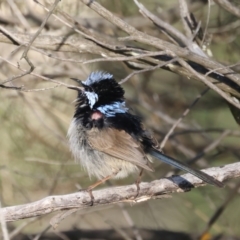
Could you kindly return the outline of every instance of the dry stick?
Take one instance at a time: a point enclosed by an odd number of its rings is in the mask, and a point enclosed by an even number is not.
[[[4,216],[6,221],[14,221],[26,218],[35,217],[62,210],[78,210],[103,206],[107,206],[111,204],[115,204],[121,202],[135,203],[145,201],[154,198],[161,198],[167,194],[184,192],[186,190],[182,187],[186,185],[188,190],[191,188],[205,185],[202,180],[188,173],[180,176],[173,176],[169,178],[165,178],[147,183],[142,182],[140,185],[140,190],[137,200],[136,197],[136,185],[134,184],[126,186],[116,187],[98,190],[93,192],[95,198],[93,207],[91,204],[89,193],[84,191],[66,195],[54,196],[50,196],[35,202],[17,206],[8,207],[0,209],[0,215]],[[240,161],[235,163],[223,166],[206,169],[203,171],[221,181],[224,181],[235,178],[240,177]]]
[[[207,48],[207,46],[203,46],[206,44],[204,44],[208,29],[210,19],[211,5],[211,0],[208,0],[208,7],[207,16],[206,20],[205,27],[203,35],[203,38],[201,39],[202,41],[201,45],[203,49]]]
[[[110,44],[106,44],[106,42],[101,41],[94,37],[92,33],[87,29],[83,27],[80,28],[84,31],[81,31],[74,25],[69,24],[69,23],[62,19],[58,16],[56,14],[52,14],[54,17],[62,23],[70,28],[81,35],[87,39],[91,40],[96,43],[100,45],[101,46],[103,46],[113,50],[128,49],[126,46],[123,46],[123,48],[120,48],[114,45]],[[49,12],[50,10],[47,8],[37,0],[33,0],[42,7],[43,7],[43,9]],[[70,18],[65,12],[64,14],[59,10],[58,10],[61,14],[66,16]],[[74,20],[75,22],[77,21],[75,20]]]
[[[129,213],[126,209],[123,203],[120,203],[118,204],[121,209],[126,221],[127,221],[132,230],[132,231],[136,238],[136,240],[142,240],[142,237],[139,231],[136,227],[133,220],[132,219]]]
[[[208,71],[205,75],[206,76],[207,76],[212,73],[215,72],[216,74],[216,71],[222,69],[226,67],[222,67],[222,68],[213,69]],[[229,68],[230,68],[240,65],[240,62],[237,62],[237,63],[230,65],[226,66]],[[234,74],[234,71],[229,72],[233,74]]]
[[[210,230],[213,225],[218,219],[222,214],[231,201],[237,196],[238,196],[238,192],[240,188],[240,181],[231,191],[227,196],[223,203],[219,206],[209,220],[206,227],[201,235],[198,239],[203,239],[202,236],[205,235]]]
[[[240,8],[239,8],[235,5],[233,5],[230,1],[226,0],[214,0],[216,3],[226,10],[239,18],[240,18]]]
[[[113,230],[115,230],[120,236],[123,240],[133,240],[128,234],[128,233],[123,230],[125,229],[123,229],[118,225],[109,220],[105,220],[104,222],[111,226]],[[140,238],[141,240],[143,239],[141,238]]]
[[[62,85],[60,84],[56,84],[55,86],[46,88],[32,89],[26,89],[28,90],[24,89],[19,89],[23,92],[33,92],[44,91],[51,90],[60,86]]]
[[[47,53],[42,50],[32,47],[32,49],[47,56],[51,58],[56,59],[63,61],[78,63],[86,64],[98,62],[123,61],[127,61],[134,60],[143,59],[146,57],[158,56],[167,53],[164,51],[160,51],[143,53],[139,54],[135,53],[134,52],[135,56],[116,57],[97,58],[89,60],[81,60],[67,59],[55,56]]]
[[[39,113],[28,100],[29,99],[25,98],[23,94],[20,95],[26,104],[32,112],[36,117],[37,120],[38,118],[38,120],[42,125],[44,127],[50,132],[48,133],[52,133],[56,138],[57,139],[62,143],[65,145],[67,145],[66,138],[64,137],[59,133],[53,130],[45,121],[45,119],[43,119]]]
[[[165,145],[169,137],[173,132],[174,130],[177,126],[187,115],[190,111],[190,109],[194,107],[201,98],[203,96],[208,92],[209,88],[206,88],[203,92],[198,95],[197,97],[192,103],[184,112],[180,118],[176,121],[168,132],[165,136],[160,145],[160,149],[164,149],[163,148]]]
[[[21,58],[25,58],[26,60],[28,52],[31,46],[35,40],[39,35],[47,22],[49,18],[52,14],[57,5],[61,0],[55,0],[54,4],[53,4],[48,13],[46,17],[42,23],[38,30],[34,35],[28,44],[23,53]]]
[[[170,60],[161,64],[159,64],[155,66],[149,67],[145,69],[134,71],[126,77],[119,82],[119,84],[123,84],[124,83],[133,76],[137,74],[153,70],[160,68],[169,64],[177,61],[178,58],[174,58]]]
[[[187,164],[191,165],[192,164],[196,162],[201,158],[205,157],[203,156],[205,155],[212,150],[218,146],[224,138],[230,134],[232,132],[229,130],[225,130],[220,136],[209,145],[206,147],[199,153],[193,157],[189,160],[188,159]],[[176,169],[174,172],[177,173],[181,170]]]
[[[236,30],[240,27],[240,19],[237,20],[232,22],[231,22],[221,26],[215,28],[213,27],[209,29],[210,34],[217,34],[229,32]]]
[[[220,69],[224,69],[226,68],[222,68]],[[27,74],[29,73],[24,73]],[[22,75],[21,74],[21,76],[22,76]]]
[[[81,27],[81,30],[83,31],[78,31],[80,30],[76,28],[76,26],[70,24],[65,21],[56,15],[54,14],[52,14],[54,17],[64,24],[72,29],[76,32],[83,36],[87,39],[91,40],[101,46],[114,50],[126,50],[131,51],[129,50],[136,51],[136,49],[134,48],[130,48],[125,46],[117,46],[109,44],[106,44],[106,42],[101,41],[96,38],[97,37],[92,36],[93,34],[88,29]],[[48,11],[50,10],[36,0],[34,1],[40,5],[40,6],[44,8],[44,10]],[[65,17],[69,18],[71,17],[67,14],[60,11],[59,12]],[[84,62],[82,63],[88,63],[97,62],[95,59]],[[128,59],[124,59],[124,57],[120,57],[119,56],[118,61],[130,60],[127,58]],[[116,60],[117,59],[106,58],[112,61]],[[99,59],[99,61],[104,61],[104,59]],[[150,56],[154,56],[156,54],[154,53]],[[102,53],[101,53],[101,55],[107,55]],[[135,59],[133,55],[131,58]],[[135,52],[134,52],[134,54],[139,54]],[[77,21],[75,20],[74,20],[75,22]],[[161,51],[160,54],[162,53]],[[136,59],[138,58],[137,56]],[[139,49],[138,50],[139,52]]]
[[[195,37],[191,34],[189,38],[187,38],[179,31],[175,28],[169,24],[163,21],[159,18],[146,9],[143,4],[141,4],[136,0],[134,0],[135,4],[139,7],[140,11],[143,15],[144,16],[148,18],[156,25],[164,29],[165,33],[172,38],[174,37],[174,39],[177,43],[180,40],[182,44],[179,44],[185,46],[192,52],[204,57],[206,57],[206,55],[198,45],[191,40]],[[182,1],[180,0],[180,1],[182,5],[184,1]],[[197,31],[194,33],[197,34]],[[184,14],[186,14],[185,11]]]
[[[182,146],[180,150],[183,152],[183,153],[188,155],[188,156],[192,158],[186,162],[189,164],[191,164],[195,162],[199,159],[202,158],[203,160],[204,155],[205,155],[213,149],[220,145],[221,148],[222,144],[221,146],[220,144],[223,139],[227,136],[231,135],[239,137],[240,135],[240,133],[232,130],[233,131],[229,130],[221,129],[223,130],[217,131],[221,133],[221,134],[218,138],[207,145],[200,153],[196,154],[195,152],[191,151],[191,154],[189,154],[190,149],[185,149],[188,151],[182,151],[183,150]],[[176,144],[176,143],[171,141],[171,142],[175,147],[179,148],[179,146],[181,146],[179,142]],[[198,132],[204,131],[206,130],[192,130],[188,132]],[[205,167],[206,165],[207,164],[203,165],[202,163],[202,167]],[[179,170],[175,170],[176,173],[180,171]],[[189,131],[185,131],[187,132]]]
[[[226,136],[228,136],[231,131],[229,130],[225,130],[220,136],[209,145],[202,151],[189,160],[185,162],[190,165],[196,162],[205,155],[212,150],[217,147]],[[177,173],[181,171],[179,169],[175,169],[174,173]]]
[[[124,204],[123,203],[119,203],[117,204],[120,209],[121,210],[124,217],[130,228],[135,236],[136,240],[142,240],[142,238],[139,231],[136,227],[136,225],[135,225],[133,220],[126,208]],[[112,187],[113,186],[111,182],[112,181],[108,181],[105,183]]]
[[[197,35],[199,35],[199,31],[201,28],[201,23],[199,22],[197,26],[194,26],[194,25],[191,13],[189,11],[187,2],[184,0],[178,0],[180,8],[180,13],[182,22],[188,38],[190,39],[190,44],[191,44],[189,48],[192,52],[196,52],[195,53],[200,55],[201,56],[208,58],[208,57],[204,51],[203,50],[201,46],[199,46],[199,40],[198,42],[196,38],[195,42],[194,40]],[[200,40],[202,40],[201,38]]]
[[[208,65],[211,69],[211,62],[206,61],[202,61],[201,64],[204,66],[208,67]],[[228,77],[231,79],[235,78],[237,81],[237,75],[235,74],[236,75],[232,74],[232,75]],[[184,49],[179,49],[178,47],[178,51],[182,51]],[[152,39],[151,35],[150,37],[150,41]],[[213,68],[218,68],[216,66]],[[165,45],[164,41],[163,42]],[[175,45],[170,45],[173,46]],[[193,55],[189,56],[190,57]],[[166,44],[168,44],[167,42]],[[225,69],[224,67],[223,69]],[[208,64],[205,64],[206,63]]]
[[[132,40],[138,41],[163,50],[167,52],[174,52],[178,57],[182,57],[197,63],[207,68],[215,68],[222,67],[222,65],[211,60],[211,59],[199,56],[198,54],[195,54],[188,50],[177,46],[165,41],[155,37],[149,35],[139,31],[119,18],[114,15],[109,11],[100,5],[98,2],[89,0],[79,0],[82,2],[101,16],[120,28],[131,36]],[[236,73],[227,77],[240,86],[240,75]],[[220,71],[221,74],[226,74],[227,67],[224,71]]]
[[[47,195],[48,195],[48,196],[53,194],[56,187],[59,181],[59,179],[65,166],[63,165],[65,164],[61,164],[56,173],[57,174],[54,174],[52,182],[51,180],[51,185]]]
[[[33,238],[33,240],[37,240],[51,228],[52,227],[50,224],[47,226],[39,233]]]
[[[220,89],[214,84],[207,80],[205,76],[199,73],[192,68],[187,62],[182,59],[178,59],[178,62],[184,67],[197,77],[210,88],[214,90],[215,91],[226,100],[231,104],[240,109],[240,104],[236,103],[230,96]]]
[[[18,41],[18,39],[16,39],[15,34],[10,33],[13,35],[11,37],[15,39],[13,40],[20,42],[19,44],[23,43],[22,44],[24,45],[27,44],[22,41]],[[222,69],[223,70],[228,68],[223,66],[220,68],[219,67],[220,71]],[[56,38],[57,43],[55,42],[57,45],[58,43],[57,39]],[[27,71],[24,75],[28,74],[28,73]],[[49,41],[51,41],[47,38],[46,40]],[[223,89],[227,91],[229,89]],[[10,81],[14,79],[9,79]],[[21,75],[17,77],[23,76]],[[189,75],[184,74],[187,76]],[[70,45],[72,44],[70,43],[69,43]],[[0,28],[1,30],[1,25]],[[233,71],[232,74],[234,73]],[[174,72],[174,69],[173,70]]]
[[[24,88],[24,86],[19,87],[11,86],[6,86],[2,84],[0,84],[0,87],[3,88],[8,89],[19,90],[23,90]]]
[[[16,16],[24,27],[26,29],[30,29],[30,26],[25,18],[17,6],[13,0],[7,0],[9,5],[12,10],[13,14],[17,15]]]
[[[30,219],[26,221],[25,221],[20,225],[17,227],[11,232],[10,232],[9,236],[11,240],[12,239],[21,233],[23,229],[29,225],[30,224],[38,220],[40,218],[33,218],[31,219]]]
[[[193,158],[187,161],[188,164],[192,164],[205,155],[212,150],[217,147],[224,138],[229,135],[231,131],[229,130],[225,130],[220,136],[209,145],[205,148],[204,149],[204,150],[199,153]]]
[[[192,39],[193,35],[192,37],[192,32],[187,23],[185,20],[186,18],[189,19],[190,19],[190,14],[188,10],[188,6],[185,0],[178,0],[180,13],[181,19],[184,27],[185,33],[186,31],[187,38]]]
[[[141,14],[145,17],[146,17],[151,20],[154,24],[163,29],[172,37],[174,36],[174,41],[176,37],[177,38],[179,43],[179,39],[181,41],[181,45],[189,46],[188,45],[189,40],[179,31],[171,25],[169,23],[165,22],[161,19],[152,13],[148,10],[146,8],[143,4],[140,3],[136,0],[134,0],[135,4],[137,5],[139,9]]]
[[[59,83],[53,87],[41,89],[37,89],[27,90],[24,89],[24,86],[19,87],[11,86],[6,86],[3,84],[10,82],[11,82],[26,75],[31,74],[31,69],[27,70],[29,71],[25,70],[23,71],[25,72],[16,76],[11,77],[4,81],[0,83],[0,87],[9,89],[18,90],[26,92],[35,91],[40,91],[47,90],[58,87],[61,83],[57,82]],[[1,31],[6,35],[20,45],[18,46],[20,47],[26,45],[26,43],[24,43],[21,41],[13,34],[4,28],[5,27],[0,26],[0,31]],[[21,69],[18,64],[17,68],[20,70],[22,70]],[[0,57],[4,62],[5,60],[1,57]],[[10,61],[6,61],[6,62],[10,63]]]
[[[26,73],[29,74],[33,71],[35,67],[28,57],[28,52],[31,46],[34,41],[38,36],[42,30],[46,23],[48,19],[51,15],[60,0],[55,0],[54,4],[53,4],[51,9],[47,15],[45,19],[42,23],[40,27],[36,33],[34,35],[28,44],[23,53],[21,59],[24,58],[29,65],[30,67],[29,71]]]
[[[43,34],[45,35],[39,35],[37,39],[35,40],[31,46],[31,49],[33,45],[38,48],[54,51],[81,53],[83,53],[81,52],[87,53],[91,52],[92,53],[100,54],[100,52],[104,52],[106,50],[101,47],[97,45],[93,42],[81,37],[71,37],[70,40],[67,39],[63,36],[59,36],[49,35]],[[16,38],[20,39],[21,42],[25,42],[24,47],[29,42],[32,37],[32,34],[15,32],[11,32],[12,35]],[[20,45],[3,34],[0,34],[0,42],[13,44],[14,45]],[[112,54],[117,56],[117,54],[110,52]]]
[[[31,44],[31,50],[37,51],[38,52],[48,57],[59,60],[64,61],[77,63],[81,63],[85,64],[93,62],[103,61],[105,60],[104,58],[100,58],[91,60],[83,61],[85,60],[78,60],[61,58],[52,54],[53,53],[48,53],[38,48],[34,47]],[[46,41],[51,43],[51,40],[55,39],[52,42],[52,46],[57,46],[53,48],[55,48],[60,49],[60,45],[61,45],[61,50],[63,50],[63,45],[62,47],[61,43],[63,40],[63,38],[59,40],[59,37],[54,38],[54,36],[40,35],[42,39],[42,42]],[[23,41],[18,39],[20,38],[19,37],[24,38],[24,37],[28,39],[29,35],[20,33],[15,33],[9,32],[5,29],[1,30],[7,34],[7,31],[8,35],[16,42],[22,45],[18,46],[21,47],[27,44],[28,43],[23,43]],[[130,60],[132,59],[136,59],[146,56],[144,57],[151,56],[156,56],[159,52],[159,56],[164,51],[160,51],[158,52],[151,52],[143,54],[139,54],[139,58],[138,56],[132,56]],[[124,57],[110,57],[105,61],[124,61],[128,60],[128,56]],[[74,47],[73,43],[65,41],[65,45],[71,47],[72,45],[72,50],[68,50],[73,52],[73,48],[78,49],[78,45]],[[86,44],[86,40],[84,40],[85,41],[81,46],[85,43],[85,49],[90,49],[92,50],[93,45],[89,42],[91,45],[87,46]],[[51,48],[52,49],[46,48],[42,43],[42,47],[38,42],[37,46],[42,48],[43,49],[50,50],[55,51],[55,49]],[[3,40],[3,42],[12,43],[12,41],[11,40],[7,41],[9,38]],[[80,50],[79,48],[79,52],[83,51],[82,47]],[[80,41],[84,42],[83,41],[83,39],[79,39],[79,43]],[[0,25],[0,31],[2,27]],[[17,39],[16,35],[19,35]],[[114,54],[117,56],[120,54]],[[17,49],[12,52],[12,53],[17,50]],[[93,53],[96,53],[96,49],[95,52]],[[44,37],[45,39],[42,38]]]
[[[27,71],[26,71],[23,73],[16,76],[11,77],[1,83],[3,85],[4,83],[11,82],[14,80],[15,80],[29,74],[32,72],[32,68],[31,68]],[[22,45],[21,41],[20,41],[12,34],[4,28],[5,27],[0,26],[0,31],[1,31],[6,35],[9,37],[10,37],[16,42],[20,45]],[[1,59],[3,59],[2,56]]]
[[[152,114],[154,114],[160,118],[160,119],[169,124],[174,124],[176,121],[176,119],[174,119],[166,114],[167,113],[162,112],[159,110],[154,109],[153,106],[148,103],[141,98],[138,100],[140,101],[140,105],[141,105]],[[178,127],[182,129],[188,129],[190,128],[189,125],[182,123],[180,123]],[[157,129],[154,130],[157,131]]]
[[[128,61],[138,59],[144,59],[144,57],[158,56],[163,54],[167,54],[166,53],[165,51],[155,51],[157,52],[152,52],[140,54],[135,53],[134,52],[135,56],[117,57],[111,57],[94,59],[81,62],[84,64],[87,64],[92,63],[106,61]]]
[[[73,85],[66,84],[62,82],[60,82],[56,80],[42,76],[42,75],[31,72],[30,74],[29,72],[29,74],[40,78],[46,81],[48,81],[56,83],[59,85],[64,86],[70,88],[68,87],[72,87],[79,88],[80,90],[83,88]],[[8,60],[3,58],[3,57],[0,56],[0,59],[15,67],[16,68],[17,68],[22,71],[26,73],[27,72],[29,71],[26,70],[21,68]]]

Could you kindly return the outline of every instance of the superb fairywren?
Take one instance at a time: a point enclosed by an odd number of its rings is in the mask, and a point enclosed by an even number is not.
[[[68,136],[71,150],[75,158],[86,170],[90,176],[96,176],[100,181],[90,187],[88,191],[110,178],[123,178],[132,173],[142,173],[143,170],[153,171],[149,154],[160,160],[175,167],[188,172],[208,183],[220,187],[224,186],[221,182],[201,171],[192,169],[187,165],[161,153],[158,147],[157,141],[145,130],[139,117],[131,113],[125,104],[123,88],[115,81],[113,75],[103,72],[92,72],[84,82],[77,79],[72,79],[78,82],[80,86],[70,88],[78,91],[78,96],[76,100],[76,110],[68,131]]]

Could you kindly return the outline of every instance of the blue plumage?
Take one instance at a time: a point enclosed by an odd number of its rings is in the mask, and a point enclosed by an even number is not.
[[[104,105],[97,108],[97,110],[98,110],[107,117],[113,117],[118,113],[125,113],[129,110],[128,109],[125,105],[125,102],[115,102],[113,103],[108,105]]]
[[[113,75],[109,73],[101,71],[95,71],[97,72],[92,72],[85,81],[82,81],[83,84],[89,86],[95,83],[102,81],[102,80],[113,79]]]

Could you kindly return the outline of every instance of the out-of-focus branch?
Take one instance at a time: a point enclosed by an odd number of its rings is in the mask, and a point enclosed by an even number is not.
[[[240,18],[240,8],[239,8],[231,3],[230,1],[226,0],[214,0],[217,4],[232,14]]]
[[[61,60],[61,57],[55,57],[51,54],[43,52],[43,49],[58,51],[71,51],[81,53],[88,53],[100,55],[103,60],[124,59],[125,63],[130,67],[142,71],[147,71],[150,69],[163,68],[190,78],[193,78],[201,81],[221,96],[237,109],[240,109],[240,103],[236,100],[240,98],[240,75],[235,72],[228,67],[224,66],[213,60],[205,56],[197,44],[184,38],[186,43],[186,48],[168,42],[138,30],[113,14],[105,8],[95,1],[81,0],[81,1],[96,12],[101,16],[121,29],[129,35],[126,39],[135,41],[146,44],[153,48],[163,50],[164,54],[155,55],[158,51],[151,51],[136,47],[131,47],[123,41],[119,41],[115,38],[106,37],[105,35],[91,31],[77,22],[73,17],[59,10],[57,11],[60,16],[52,14],[56,19],[71,29],[71,33],[67,36],[63,37],[43,36],[39,35],[34,41],[31,46],[32,49],[50,57]],[[170,36],[178,36],[179,34],[183,37],[178,30],[171,28],[160,19],[147,10],[142,4],[135,0],[135,2],[143,14],[149,18],[155,24],[165,29],[165,32],[170,33]],[[8,32],[2,28],[0,29],[3,34],[0,38],[0,41],[6,41],[18,45],[25,45],[35,39],[26,35],[17,34]],[[31,69],[30,70],[13,78],[14,79],[19,78],[30,73]],[[179,58],[178,63],[169,63],[170,59]],[[62,58],[62,61],[69,61],[76,62],[75,60]],[[70,36],[74,32],[80,35],[80,37]],[[39,3],[46,11],[51,11]],[[94,59],[90,61],[88,62],[94,62]],[[100,61],[99,57],[96,61]],[[10,78],[8,82],[13,80]],[[181,62],[185,64],[178,64]]]
[[[138,196],[136,199],[136,186],[132,185],[108,188],[92,192],[95,198],[93,207],[88,193],[84,191],[67,195],[55,196],[50,196],[35,202],[23,205],[2,208],[0,212],[4,217],[6,221],[14,221],[22,219],[44,215],[53,212],[61,210],[79,210],[89,208],[104,206],[121,202],[136,203],[156,198],[161,198],[168,194],[183,192],[188,191],[192,188],[205,185],[201,180],[190,174],[186,174],[181,176],[175,176],[153,181],[148,183],[146,182],[140,184],[140,191]],[[240,176],[240,162],[231,164],[220,167],[216,167],[203,170],[208,174],[216,178],[221,181],[224,181],[236,178]]]
[[[216,69],[224,66],[219,63],[217,63],[208,58],[202,57],[186,49],[182,48],[158,38],[149,35],[140,31],[129,25],[124,21],[113,14],[102,6],[96,1],[84,0],[80,0],[85,4],[96,12],[104,18],[111,22],[130,35],[132,40],[138,41],[142,43],[147,44],[162,50],[168,51],[171,56],[171,52],[180,57],[190,60],[208,68]],[[228,77],[233,81],[240,86],[240,78],[239,74],[233,74],[231,69],[225,68],[219,71],[222,74],[229,74]]]

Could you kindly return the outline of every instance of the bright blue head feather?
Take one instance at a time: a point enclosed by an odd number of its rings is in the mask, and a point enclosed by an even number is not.
[[[85,81],[82,81],[83,84],[89,86],[93,84],[94,83],[102,81],[102,80],[113,79],[113,75],[109,73],[101,71],[95,71],[97,72],[92,72]]]

